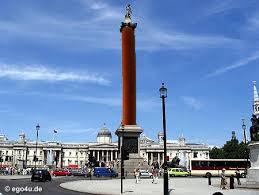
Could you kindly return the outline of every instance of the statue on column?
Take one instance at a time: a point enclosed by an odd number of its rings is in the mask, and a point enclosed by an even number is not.
[[[256,117],[256,115],[252,115],[251,122],[252,122],[252,126],[250,128],[250,135],[251,141],[259,141],[259,118]]]
[[[126,8],[126,13],[125,17],[131,18],[131,16],[132,12],[131,7],[129,3]]]

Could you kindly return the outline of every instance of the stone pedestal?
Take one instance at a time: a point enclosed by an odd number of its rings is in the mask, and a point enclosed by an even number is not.
[[[129,160],[124,160],[124,166],[125,174],[130,175],[134,174],[134,169],[142,165],[143,165],[144,161],[140,154],[140,145],[139,138],[140,140],[140,135],[143,131],[144,130],[140,127],[136,125],[122,125],[116,130],[116,134],[118,137],[118,145],[120,153],[119,156],[120,161],[121,159],[121,148],[122,144],[123,146],[128,153],[129,151]]]
[[[254,141],[256,142],[252,142],[249,144],[250,154],[250,158],[251,166],[248,170],[247,178],[246,182],[244,186],[248,188],[258,188],[259,190],[259,141]]]

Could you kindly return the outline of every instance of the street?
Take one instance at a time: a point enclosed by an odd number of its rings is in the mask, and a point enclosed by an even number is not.
[[[0,180],[0,193],[1,195],[12,194],[35,195],[33,194],[52,195],[52,194],[59,195],[79,195],[86,194],[88,193],[84,193],[76,192],[64,189],[59,186],[61,182],[62,183],[70,181],[83,180],[87,180],[87,178],[79,177],[67,177],[63,176],[65,177],[52,177],[52,181],[50,182],[31,182],[29,178],[24,179],[12,180]],[[5,192],[8,191],[10,192]]]

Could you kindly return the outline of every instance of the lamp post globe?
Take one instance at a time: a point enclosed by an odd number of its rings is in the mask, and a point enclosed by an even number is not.
[[[162,83],[162,85],[160,89],[159,90],[160,94],[160,98],[166,98],[167,96],[167,89],[164,85],[164,83]]]

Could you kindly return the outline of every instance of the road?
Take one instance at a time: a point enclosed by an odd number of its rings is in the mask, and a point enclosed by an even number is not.
[[[52,177],[52,181],[50,182],[31,182],[30,179],[9,180],[0,180],[0,195],[16,194],[29,195],[38,195],[36,194],[43,195],[84,195],[82,194],[86,195],[88,194],[86,193],[81,193],[68,190],[64,189],[59,186],[61,182],[62,183],[70,181],[83,180],[88,178],[78,177],[67,177],[63,176],[65,177],[55,177],[57,178]],[[39,192],[41,188],[42,190],[43,191]],[[6,190],[10,190],[7,193]],[[32,190],[36,190],[34,191],[32,193]]]

